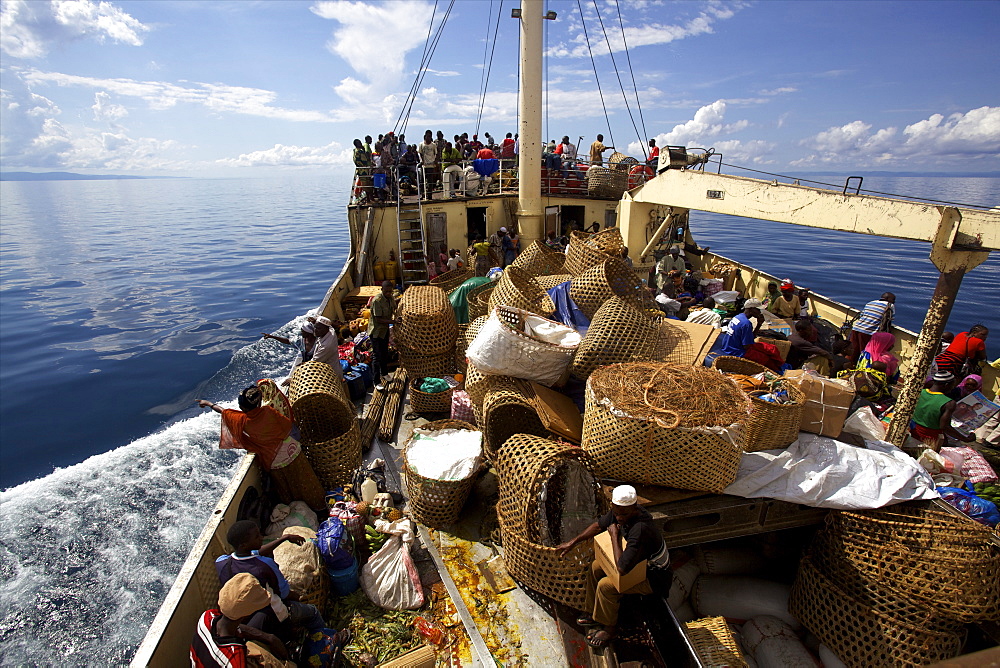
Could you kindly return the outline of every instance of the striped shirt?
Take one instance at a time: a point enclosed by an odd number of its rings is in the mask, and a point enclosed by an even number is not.
[[[888,310],[888,324],[891,324],[895,312],[894,305],[882,300],[875,300],[866,304],[861,313],[853,324],[853,330],[869,335],[877,333]]]

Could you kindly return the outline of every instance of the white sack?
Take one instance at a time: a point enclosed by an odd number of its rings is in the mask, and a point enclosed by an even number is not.
[[[800,432],[799,438],[784,450],[770,450],[743,454],[737,478],[723,493],[748,498],[770,498],[817,507],[841,509],[873,509],[909,500],[938,498],[933,480],[914,460],[886,441],[865,441],[867,449],[857,448],[830,438]]]
[[[391,523],[384,520],[376,520],[375,529],[392,535],[385,544],[361,569],[361,587],[372,602],[380,607],[391,610],[415,609],[421,607],[425,601],[418,573],[410,554],[410,548],[414,539],[413,524],[409,519],[405,518]]]
[[[769,615],[780,619],[794,628],[801,628],[801,624],[788,612],[788,602],[791,590],[791,585],[750,577],[703,575],[696,580],[691,597],[691,601],[696,612],[702,616],[722,616],[729,620],[747,620],[762,615]]]
[[[417,474],[425,478],[440,480],[464,480],[473,474],[479,465],[482,452],[482,432],[459,429],[449,429],[427,432],[417,429],[406,446],[406,457],[409,464]]]
[[[466,355],[475,367],[485,374],[510,376],[530,380],[549,386],[559,381],[566,371],[581,340],[579,333],[564,325],[536,316],[528,316],[528,331],[522,336],[500,321],[494,309],[466,350]],[[536,332],[540,333],[547,341],[526,338]]]
[[[744,647],[748,648],[760,668],[803,668],[811,666],[816,667],[820,664],[807,649],[790,626],[778,618],[766,615],[762,615],[749,620],[742,628]]]
[[[319,523],[316,513],[303,501],[294,501],[290,504],[280,504],[275,505],[270,516],[270,523],[267,528],[265,539],[278,539],[287,527],[308,527],[314,531],[318,531]]]
[[[870,407],[864,406],[849,416],[845,422],[843,429],[844,432],[850,433],[862,436],[865,440],[884,440],[886,433],[886,425],[876,417]]]

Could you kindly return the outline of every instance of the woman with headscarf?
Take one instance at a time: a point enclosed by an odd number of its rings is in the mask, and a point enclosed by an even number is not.
[[[222,420],[219,449],[243,449],[255,454],[263,469],[269,473],[280,501],[287,504],[299,499],[315,510],[325,510],[325,492],[312,467],[302,452],[299,440],[299,430],[293,421],[270,406],[262,405],[263,395],[257,385],[243,389],[238,398],[239,410],[225,409],[210,401],[202,399],[196,401],[200,407],[209,408],[221,414]]]
[[[890,384],[894,384],[899,379],[899,360],[890,353],[896,342],[895,336],[887,332],[877,332],[872,337],[859,358],[858,368],[872,368],[875,362],[883,362],[886,366],[885,373]]]
[[[981,390],[982,386],[982,379],[980,375],[974,374],[969,374],[954,388],[947,395],[952,399],[958,401],[975,392]]]

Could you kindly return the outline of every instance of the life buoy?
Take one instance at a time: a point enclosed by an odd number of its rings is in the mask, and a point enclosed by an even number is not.
[[[628,187],[630,190],[643,184],[651,178],[653,177],[653,170],[647,165],[637,164],[630,169],[628,180]]]

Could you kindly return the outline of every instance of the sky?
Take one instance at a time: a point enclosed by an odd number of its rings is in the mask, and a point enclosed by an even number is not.
[[[425,130],[503,135],[516,131],[518,22],[510,16],[513,0],[457,0],[448,12],[449,1],[399,0],[390,1],[0,0],[0,166],[6,171],[69,171],[92,174],[253,176],[291,170],[323,171],[349,165],[352,139],[401,129],[400,114],[416,81],[418,93],[410,108],[405,132],[414,144]],[[644,141],[716,149],[727,163],[783,173],[834,171],[980,172],[1000,170],[1000,1],[894,2],[777,0],[718,2],[639,0],[548,0],[558,20],[544,21],[546,61],[544,139],[568,136],[586,146],[600,133],[621,151],[641,158]],[[448,18],[425,73],[417,80],[429,33],[435,35],[446,11]]]

